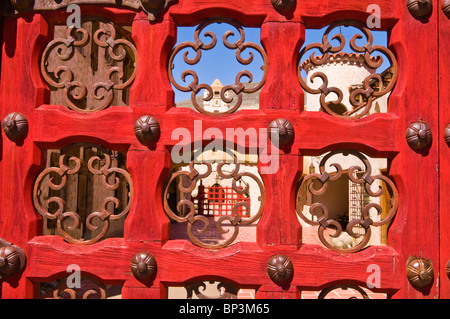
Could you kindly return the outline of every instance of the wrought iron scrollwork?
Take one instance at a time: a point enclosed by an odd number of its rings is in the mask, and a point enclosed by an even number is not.
[[[43,284],[41,291],[41,298],[46,299],[107,299],[107,287],[104,285],[92,279],[84,277],[80,277],[80,287],[75,288],[68,285],[68,278],[63,278],[50,283]]]
[[[317,71],[313,73],[310,79],[313,81],[317,78],[322,79],[322,84],[318,89],[311,88],[301,76],[301,71],[304,65],[299,63],[298,72],[298,78],[302,87],[307,93],[315,95],[320,94],[320,105],[327,113],[337,117],[350,118],[360,118],[368,114],[374,101],[392,91],[397,80],[398,74],[398,65],[394,54],[386,47],[379,45],[373,45],[373,36],[371,30],[362,24],[361,22],[347,20],[333,23],[326,30],[323,36],[322,43],[313,43],[306,46],[301,50],[299,62],[307,52],[314,49],[319,50],[322,56],[316,56],[313,51],[307,61],[317,67],[325,64],[329,61],[333,54],[339,54],[344,48],[346,41],[344,35],[338,33],[331,39],[338,41],[340,45],[334,46],[329,42],[329,35],[332,30],[341,26],[351,26],[360,30],[364,35],[358,33],[353,35],[349,43],[352,50],[358,54],[362,54],[365,66],[375,72],[383,63],[382,55],[372,56],[377,51],[385,55],[388,59],[390,63],[389,72],[391,77],[389,81],[385,82],[381,74],[372,73],[366,77],[360,87],[350,92],[349,100],[352,109],[347,109],[343,114],[339,114],[332,110],[328,104],[340,105],[343,100],[344,95],[341,89],[336,87],[329,87],[329,82],[325,73]],[[326,98],[331,94],[337,95],[337,99],[327,103]],[[367,41],[364,45],[360,46],[356,44],[358,39],[363,39],[365,35]]]
[[[261,218],[265,203],[264,186],[261,180],[255,175],[247,171],[239,172],[240,168],[240,164],[235,157],[234,164],[234,169],[229,173],[223,170],[223,166],[230,163],[226,161],[221,162],[217,164],[217,174],[221,179],[232,179],[232,188],[235,193],[242,195],[248,193],[250,188],[249,184],[243,181],[243,177],[251,178],[257,184],[260,194],[260,204],[256,213],[247,217],[238,214],[238,210],[244,207],[248,213],[250,209],[248,201],[238,201],[232,205],[232,214],[221,216],[216,223],[216,227],[219,234],[227,234],[231,230],[223,228],[225,223],[231,225],[232,232],[231,236],[218,243],[208,243],[203,241],[196,236],[195,232],[202,234],[206,232],[210,226],[210,220],[205,216],[196,214],[196,208],[193,201],[186,198],[179,200],[176,206],[176,212],[173,211],[168,201],[168,196],[169,188],[173,183],[177,183],[177,191],[185,195],[191,195],[196,188],[197,182],[211,175],[213,168],[211,163],[204,161],[197,163],[193,160],[189,165],[189,171],[181,170],[174,173],[171,177],[166,186],[164,193],[164,206],[166,213],[170,218],[179,223],[183,223],[187,222],[187,233],[192,242],[196,245],[205,248],[213,249],[226,247],[235,241],[238,235],[240,226],[253,224]],[[206,172],[200,173],[194,166],[194,164],[201,164],[206,166]],[[180,210],[185,206],[189,212],[184,216],[181,215]],[[193,229],[195,224],[202,224],[205,226],[200,229]],[[245,187],[238,186],[237,182],[243,182]]]
[[[41,60],[41,75],[50,88],[63,91],[65,104],[69,109],[81,112],[92,112],[102,110],[110,106],[114,100],[115,90],[124,90],[130,87],[134,80],[137,72],[138,60],[137,48],[126,38],[119,38],[114,24],[108,20],[97,17],[88,21],[101,21],[100,26],[95,31],[89,32],[86,28],[67,27],[66,37],[58,38],[51,41],[44,50]],[[74,69],[68,62],[73,59],[77,50],[88,46],[91,45],[89,57],[99,55],[94,51],[94,47],[103,48],[109,60],[109,65],[93,66],[100,69],[107,68],[104,80],[95,82],[93,74],[87,81],[76,79]],[[133,61],[132,71],[129,72],[116,64],[124,62],[127,58]],[[87,105],[88,93],[93,100],[100,101],[98,105]],[[50,58],[55,63],[54,70],[49,70]]]
[[[115,167],[111,167],[111,156],[104,152],[102,156],[93,156],[86,162],[78,157],[72,156],[66,161],[66,154],[59,155],[59,167],[49,167],[45,169],[40,173],[35,182],[33,192],[33,203],[40,215],[44,218],[57,221],[56,228],[59,234],[69,243],[85,245],[95,243],[104,237],[109,229],[111,221],[120,219],[125,217],[130,210],[133,194],[133,189],[131,177],[127,171],[121,168]],[[106,196],[103,200],[100,211],[92,212],[85,218],[81,217],[77,211],[66,211],[66,202],[58,192],[58,196],[51,196],[47,199],[41,196],[44,179],[46,179],[46,184],[51,191],[59,192],[65,188],[69,177],[80,174],[81,170],[85,170],[86,164],[88,173],[101,177],[101,183],[104,188],[109,191],[116,192],[124,180],[129,189],[128,192],[128,201],[126,206],[122,208],[122,201],[118,198],[114,196]],[[85,227],[91,231],[95,231],[99,233],[88,240],[73,238],[66,229],[72,231],[80,228],[84,218]],[[71,224],[66,222],[71,220]]]
[[[345,156],[351,155],[356,157],[363,163],[364,167],[355,166],[351,166],[348,170],[347,174],[350,181],[355,184],[362,186],[367,194],[371,197],[381,197],[385,192],[389,192],[390,200],[390,206],[388,211],[384,212],[380,204],[376,203],[368,203],[362,209],[360,218],[356,218],[349,221],[344,229],[340,222],[334,219],[330,218],[327,206],[319,202],[315,202],[310,206],[309,211],[311,215],[311,219],[302,212],[300,192],[297,193],[297,199],[296,206],[297,214],[307,223],[314,226],[318,226],[318,235],[321,242],[328,248],[333,251],[349,253],[359,251],[367,245],[371,237],[371,226],[376,227],[388,224],[395,216],[398,206],[398,192],[394,183],[387,177],[383,175],[376,175],[372,176],[372,168],[368,159],[362,154],[356,151],[348,150],[342,151],[333,151],[324,156],[320,163],[320,173],[313,173],[309,174],[304,177],[300,188],[305,187],[310,194],[317,196],[323,195],[327,190],[328,182],[338,180],[344,173],[340,164],[336,163],[329,164],[328,161],[331,157],[337,154],[341,154]],[[342,249],[333,245],[327,240],[325,232],[327,230],[335,231],[328,236],[332,238],[337,238],[345,232],[351,237],[360,241],[352,247]],[[380,216],[383,212],[384,217],[378,221],[374,221],[370,216],[370,210],[375,209]],[[372,186],[377,179],[381,182],[378,190],[372,190]],[[337,170],[331,174],[326,171],[327,164]],[[354,227],[361,227],[364,231],[363,235],[354,231]],[[357,172],[364,172],[360,178]],[[321,187],[318,190],[317,185]]]
[[[326,298],[329,294],[335,290],[339,289],[351,291],[353,295],[347,299],[370,299],[366,291],[365,291],[360,287],[355,285],[351,285],[345,284],[343,285],[338,285],[329,287],[321,291],[321,292],[318,297],[318,299],[329,299],[327,298]]]
[[[183,92],[191,92],[191,100],[195,108],[200,112],[206,114],[215,115],[233,113],[241,106],[243,99],[243,94],[254,93],[261,89],[266,82],[268,61],[267,56],[263,48],[255,43],[249,42],[245,42],[245,33],[243,27],[237,22],[229,19],[221,18],[217,19],[207,20],[198,26],[194,34],[194,42],[185,42],[181,43],[174,48],[170,56],[168,67],[168,73],[170,81],[175,88]],[[217,45],[217,37],[215,33],[211,31],[206,31],[203,35],[211,39],[210,43],[205,43],[199,38],[204,29],[214,23],[226,23],[234,27],[239,33],[240,38],[233,43],[229,42],[229,37],[235,35],[231,29],[223,34],[222,40],[225,47],[232,50],[236,50],[236,60],[243,65],[248,65],[252,63],[254,59],[254,55],[252,51],[249,52],[250,56],[247,58],[241,57],[244,50],[251,49],[257,51],[261,56],[264,63],[261,68],[264,73],[261,81],[253,86],[244,85],[240,80],[244,77],[248,77],[252,83],[253,75],[250,71],[246,70],[241,71],[236,75],[234,84],[226,85],[220,90],[220,97],[223,102],[228,103],[233,103],[233,97],[225,94],[231,90],[237,97],[237,101],[227,110],[223,112],[211,112],[206,110],[197,101],[196,96],[202,89],[206,90],[208,94],[202,99],[209,102],[213,97],[213,90],[211,86],[207,84],[199,84],[199,78],[197,74],[194,70],[186,70],[182,72],[181,77],[184,82],[189,75],[193,78],[192,82],[186,86],[180,85],[173,76],[174,62],[175,57],[183,50],[187,49],[191,49],[197,54],[192,59],[188,57],[188,51],[185,51],[183,57],[186,64],[193,65],[198,64],[202,57],[202,51],[211,50]]]
[[[187,293],[187,299],[193,299],[194,296],[199,299],[237,299],[237,295],[240,289],[224,282],[220,282],[210,281],[208,282],[198,282],[185,286]],[[206,293],[207,288],[212,288],[216,294]]]

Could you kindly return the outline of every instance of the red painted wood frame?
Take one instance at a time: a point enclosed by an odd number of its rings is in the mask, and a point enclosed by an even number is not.
[[[166,298],[169,285],[179,285],[206,279],[218,279],[242,287],[256,289],[256,298],[299,298],[302,290],[320,290],[336,284],[347,283],[366,285],[368,265],[377,264],[381,269],[380,287],[374,290],[387,293],[391,298],[435,298],[450,296],[450,286],[444,272],[450,238],[444,227],[449,225],[448,215],[449,169],[444,167],[450,151],[442,140],[443,128],[450,121],[448,75],[449,69],[445,54],[450,48],[448,20],[438,9],[441,5],[435,0],[433,14],[425,21],[416,20],[408,11],[404,1],[379,0],[361,1],[298,1],[293,15],[285,17],[273,9],[269,0],[207,0],[182,0],[172,6],[152,25],[143,12],[137,13],[123,9],[82,6],[82,13],[104,16],[114,21],[133,21],[133,36],[140,58],[138,73],[131,90],[129,107],[113,107],[89,114],[81,114],[57,105],[48,105],[48,90],[39,73],[39,59],[49,38],[49,27],[53,21],[65,22],[65,12],[28,13],[16,18],[3,18],[0,105],[1,119],[11,112],[23,112],[30,124],[29,134],[22,145],[17,145],[2,135],[0,142],[0,237],[22,248],[28,257],[24,272],[5,279],[1,284],[1,298],[38,298],[38,284],[66,276],[67,265],[78,264],[83,273],[105,283],[123,284],[122,298]],[[292,122],[296,133],[292,148],[279,156],[280,168],[275,174],[262,175],[266,194],[266,205],[257,229],[257,242],[239,243],[214,251],[197,247],[186,241],[169,240],[169,220],[164,211],[162,200],[164,183],[170,168],[170,149],[177,142],[170,139],[172,130],[182,126],[193,132],[194,120],[202,120],[203,130],[214,127],[226,132],[226,128],[251,126],[264,129],[276,118],[285,118]],[[318,154],[342,148],[352,148],[373,156],[389,158],[389,173],[399,190],[399,209],[390,229],[387,246],[373,246],[353,254],[339,254],[316,245],[302,244],[302,229],[295,212],[295,192],[302,170],[302,155]],[[389,112],[355,120],[338,119],[321,112],[304,112],[303,107],[304,96],[296,74],[297,61],[307,28],[321,28],[337,20],[350,19],[365,22],[368,16],[367,9],[371,3],[380,6],[381,30],[389,30],[389,47],[396,55],[399,65],[399,79],[389,101]],[[43,150],[61,148],[74,142],[94,142],[110,148],[127,151],[127,168],[131,175],[135,191],[132,207],[126,220],[123,238],[107,239],[88,246],[69,245],[57,236],[41,236],[42,220],[34,209],[31,195],[33,184],[43,164],[41,160]],[[267,80],[260,95],[260,109],[240,111],[219,117],[203,115],[188,109],[173,108],[174,96],[167,74],[168,57],[175,43],[177,26],[192,26],[213,15],[231,18],[245,26],[261,28],[261,41],[268,55],[269,65]],[[436,277],[428,291],[414,289],[406,278],[406,266],[409,256],[421,256],[432,261],[436,275],[440,269],[440,287]],[[279,287],[264,273],[267,262],[274,254],[286,254],[294,264],[294,277],[288,289]],[[135,279],[130,270],[130,259],[141,250],[155,255],[158,267],[155,281],[149,288]],[[154,150],[140,144],[133,132],[134,122],[145,113],[156,117],[161,125],[161,137]],[[415,152],[405,142],[405,132],[409,124],[420,119],[429,123],[435,140],[427,152]],[[439,247],[439,216],[441,220],[442,242]]]
[[[439,167],[440,189],[440,204],[439,208],[440,230],[440,264],[439,268],[440,278],[440,298],[450,299],[450,235],[448,231],[450,223],[450,200],[449,196],[450,192],[450,167],[449,163],[450,155],[450,145],[445,142],[443,135],[447,126],[450,125],[450,111],[448,108],[450,101],[450,65],[447,61],[450,48],[450,11],[446,17],[443,10],[439,10],[439,27],[438,37],[439,55],[438,59],[439,63],[439,128],[438,137],[439,157],[440,163]],[[442,4],[446,3],[448,7],[448,2],[442,1]],[[440,6],[439,9],[444,9]]]

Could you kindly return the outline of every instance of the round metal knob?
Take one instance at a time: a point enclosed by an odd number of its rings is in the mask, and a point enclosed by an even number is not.
[[[34,0],[11,0],[11,2],[15,9],[20,10],[28,8],[33,6],[34,2]]]
[[[276,145],[281,146],[287,145],[293,141],[295,133],[294,128],[291,122],[285,119],[279,119],[274,120],[270,123],[268,131],[270,140]]]
[[[432,264],[430,260],[427,260],[421,257],[414,257],[410,259],[407,265],[407,277],[409,281],[414,287],[419,288],[424,287],[429,285],[433,282],[434,278],[434,273]]]
[[[176,0],[141,0],[141,6],[148,15],[149,21],[153,22],[156,21],[158,14],[159,14],[168,7],[171,3],[175,1]]]
[[[280,254],[271,257],[268,262],[266,268],[266,272],[273,282],[280,286],[288,286],[292,280],[294,271],[293,264],[289,257]]]
[[[444,13],[447,17],[448,18],[450,19],[450,0],[442,0],[441,3],[441,7]]]
[[[296,0],[271,0],[272,6],[278,11],[284,13],[289,11],[295,6],[296,2]]]
[[[15,112],[9,114],[4,118],[2,123],[3,129],[6,135],[11,141],[16,142],[23,140],[27,136],[28,132],[28,122],[25,116],[20,113]]]
[[[13,245],[1,239],[0,240],[0,279],[13,275],[18,272],[22,270],[25,266],[26,261],[26,257],[24,253],[20,248]]]
[[[410,124],[406,131],[406,140],[410,147],[415,150],[419,150],[423,149],[427,147],[431,144],[432,140],[432,133],[429,125],[426,122],[421,121],[415,122]]]
[[[155,9],[159,8],[165,4],[165,0],[141,0],[142,6],[148,10]]]
[[[408,0],[407,3],[407,7],[409,11],[414,17],[419,18],[424,17],[430,14],[432,10],[432,0]]]
[[[150,283],[154,278],[156,274],[157,265],[154,256],[149,253],[145,252],[140,252],[133,256],[131,263],[131,270],[134,276],[141,282],[146,283]]]
[[[19,269],[20,265],[20,259],[18,254],[15,250],[15,249],[9,246],[8,247],[4,247],[0,248],[0,263],[1,267],[0,271],[0,275],[2,278],[8,276],[12,275],[14,273]]]
[[[138,139],[142,144],[147,146],[158,140],[160,136],[160,127],[159,123],[156,118],[148,115],[144,115],[139,118],[135,123],[134,130],[135,130],[135,134]]]
[[[448,124],[444,130],[444,139],[448,146],[450,147],[450,124]]]
[[[446,265],[446,272],[447,276],[449,279],[450,281],[450,260],[449,260]]]

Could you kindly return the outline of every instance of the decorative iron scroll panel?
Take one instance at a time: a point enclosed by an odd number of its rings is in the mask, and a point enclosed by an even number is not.
[[[387,177],[383,175],[372,175],[372,167],[369,159],[359,152],[347,150],[341,151],[334,151],[325,155],[320,162],[320,174],[314,173],[306,175],[302,180],[300,188],[306,187],[308,192],[316,196],[320,196],[327,192],[328,182],[341,178],[344,173],[342,166],[337,162],[329,163],[335,154],[341,154],[345,157],[353,156],[360,160],[364,167],[354,165],[348,168],[346,175],[353,185],[361,185],[370,198],[376,198],[389,193],[389,207],[384,211],[380,204],[371,201],[362,207],[360,215],[353,219],[349,220],[345,228],[346,233],[355,239],[361,239],[357,244],[352,247],[347,249],[343,249],[332,245],[327,238],[336,238],[342,235],[343,229],[342,225],[337,220],[330,218],[327,206],[320,202],[313,202],[308,211],[311,215],[311,219],[304,215],[300,206],[301,197],[299,192],[297,196],[297,213],[305,222],[311,225],[318,226],[318,235],[322,243],[328,248],[334,251],[343,252],[355,252],[360,250],[368,244],[372,234],[371,227],[378,227],[388,224],[394,217],[397,211],[398,205],[398,190],[392,181]],[[379,215],[383,216],[381,220],[375,221],[371,218],[370,213],[372,209]],[[335,172],[327,172],[328,166],[334,167]],[[325,235],[327,229],[334,230],[334,233]],[[358,232],[357,226],[363,229],[362,234]],[[320,186],[319,188],[313,183],[314,181],[318,181]],[[362,176],[358,178],[357,172],[363,172]],[[372,189],[374,185],[378,185],[378,189]]]
[[[231,236],[226,237],[223,241],[209,243],[197,237],[196,234],[206,232],[210,226],[210,219],[206,216],[199,214],[195,206],[194,201],[185,195],[191,195],[196,187],[198,182],[212,174],[213,170],[213,165],[206,161],[196,164],[206,166],[206,172],[200,172],[195,167],[195,160],[189,164],[189,171],[185,171],[181,170],[171,175],[164,192],[164,207],[166,212],[169,217],[179,223],[183,223],[187,222],[187,233],[189,237],[194,244],[204,248],[215,249],[228,246],[235,241],[239,233],[239,227],[245,225],[250,225],[258,221],[261,217],[264,207],[265,197],[264,186],[259,177],[247,171],[240,171],[243,165],[237,162],[235,157],[235,161],[230,163],[225,161],[217,163],[215,170],[220,178],[232,180],[232,189],[236,195],[243,195],[249,193],[251,187],[258,187],[260,201],[258,209],[254,214],[245,216],[241,212],[245,207],[245,211],[250,212],[250,206],[249,202],[243,199],[231,205],[231,214],[226,214],[219,217],[215,225],[219,234],[226,234],[230,232],[230,228],[223,228],[226,223],[231,229]],[[172,183],[176,183],[177,188],[184,196],[177,202],[175,212],[168,202],[168,190]],[[233,164],[234,168],[229,171],[225,170],[223,166]],[[251,186],[248,182],[244,181],[244,177],[251,179],[255,184]],[[205,225],[199,229],[195,229],[196,223]],[[181,213],[183,207],[187,208],[187,212]],[[238,186],[242,181],[244,186]]]
[[[239,298],[238,291],[251,290],[256,298],[301,298],[306,291],[322,292],[321,297],[333,297],[337,286],[358,293],[359,298],[373,298],[366,288],[369,275],[381,274],[373,291],[394,298],[434,298],[440,296],[436,278],[424,289],[412,287],[406,276],[408,256],[425,257],[439,274],[439,166],[437,145],[441,135],[438,131],[438,41],[437,7],[429,17],[418,21],[400,1],[382,0],[370,1],[380,8],[380,30],[388,32],[388,45],[380,47],[370,41],[375,30],[366,27],[369,2],[354,0],[298,1],[286,11],[270,0],[227,1],[211,0],[158,1],[165,7],[151,22],[142,7],[125,8],[106,0],[96,5],[80,5],[84,19],[80,29],[65,27],[65,7],[58,11],[23,10],[18,16],[3,17],[3,42],[1,59],[0,112],[3,120],[10,113],[22,114],[29,126],[23,141],[11,141],[5,133],[0,137],[0,237],[27,253],[24,270],[2,279],[1,298],[30,298],[49,297],[92,298],[109,296],[110,285],[119,287],[122,298],[168,298],[170,287],[184,287],[186,297]],[[175,107],[173,86],[198,96],[201,90],[212,93],[210,85],[200,82],[199,75],[186,70],[187,86],[172,77],[172,59],[185,48],[195,55],[183,57],[187,63],[201,63],[202,54],[220,41],[220,34],[208,33],[210,42],[199,41],[197,36],[215,21],[230,26],[238,40],[231,42],[231,33],[222,34],[222,42],[246,69],[253,61],[241,54],[248,50],[263,58],[263,79],[254,79],[259,91],[258,108],[243,110],[241,100],[249,91],[243,80],[253,76],[245,70],[235,75],[236,82],[222,89],[221,98],[233,95],[231,112],[209,114],[192,98],[195,110]],[[257,174],[243,170],[244,164],[225,172],[219,162],[216,173],[207,161],[199,171],[194,163],[184,163],[184,170],[175,171],[170,152],[180,144],[173,137],[179,128],[191,134],[182,145],[207,145],[211,130],[221,131],[224,144],[226,129],[256,129],[259,139],[232,140],[233,148],[258,149]],[[344,96],[319,73],[315,78],[320,88],[313,88],[299,76],[302,56],[319,66],[339,52],[345,40],[366,67],[375,71],[382,53],[391,65],[388,83],[377,71],[358,83],[344,113],[334,112],[327,99]],[[234,192],[244,196],[251,179],[260,195],[251,197],[251,206],[245,201],[233,202],[232,214],[218,217],[215,231],[230,238],[214,244],[202,240],[202,231],[214,227],[207,216],[196,214],[194,187],[214,173],[231,183]],[[298,209],[298,198],[324,198],[336,183],[362,192],[357,212],[338,214],[323,200],[305,210]],[[425,150],[411,150],[404,135],[411,122],[428,122],[434,140]],[[344,152],[362,161],[358,168],[341,169],[325,156],[318,172],[308,171],[305,158]],[[74,291],[60,283],[66,282],[68,265],[79,265],[87,290]],[[363,37],[327,39],[334,27],[354,26]],[[328,244],[329,237],[341,234],[359,242],[347,251]],[[193,40],[176,46],[178,27],[199,26]],[[317,96],[324,112],[308,112],[304,102],[306,94]],[[324,39],[305,44],[305,30],[326,28]],[[374,114],[367,109],[389,94],[387,112]],[[243,28],[260,29],[261,44],[247,42]],[[249,224],[255,225],[255,241],[235,240]],[[79,143],[102,150],[88,155],[68,150]],[[277,164],[269,174],[261,174],[268,155],[276,155]],[[385,159],[387,164],[383,173],[375,173],[371,158]],[[188,239],[171,238],[171,230],[180,225]],[[386,237],[379,245],[370,242],[378,228]],[[206,291],[207,282],[219,283],[211,296]],[[238,212],[244,207],[257,212],[249,217]],[[169,201],[166,195],[176,188],[177,201]],[[284,143],[278,148],[271,144],[269,137]],[[5,263],[11,249],[1,248]],[[320,50],[320,58],[302,49]],[[276,123],[285,123],[284,130],[276,132]],[[94,198],[96,204],[89,206],[83,198]],[[91,179],[92,193],[82,185]],[[350,196],[344,197],[342,207],[350,203]],[[146,133],[153,138],[146,141],[142,137]],[[152,119],[149,127],[142,118]],[[195,121],[203,123],[200,131]]]
[[[103,238],[108,232],[111,222],[122,219],[127,215],[131,207],[133,190],[131,178],[128,172],[120,167],[118,152],[112,152],[96,146],[83,145],[70,148],[65,154],[59,154],[58,165],[45,168],[39,175],[34,183],[33,198],[34,206],[42,217],[49,220],[56,220],[57,233],[70,243],[79,244],[92,244]],[[78,229],[83,233],[88,231],[90,239],[84,238],[85,236],[71,232]],[[80,154],[68,157],[72,148]],[[105,197],[98,201],[102,194]],[[94,179],[98,175],[101,179]],[[49,157],[54,154],[48,153]],[[97,211],[87,211],[93,209]]]
[[[300,53],[300,59],[313,49],[318,49],[322,56],[316,56],[313,51],[307,60],[299,65],[299,80],[303,90],[310,94],[320,94],[320,105],[327,113],[337,117],[350,118],[361,118],[368,114],[377,98],[379,98],[391,92],[395,86],[398,76],[398,63],[392,51],[381,45],[374,45],[374,38],[370,29],[362,23],[354,21],[340,21],[331,24],[325,31],[323,36],[322,43],[312,43],[305,46]],[[329,82],[327,76],[324,72],[315,71],[314,68],[328,63],[339,54],[349,57],[361,55],[362,64],[370,71],[370,74],[364,78],[363,83],[352,83],[356,87],[351,90],[347,102],[351,107],[340,113],[330,108],[329,103],[336,105],[342,105],[344,97],[344,93],[341,88],[335,87],[329,87]],[[361,32],[354,35],[349,41],[350,48],[353,52],[343,54],[343,50],[348,40],[340,33],[333,35],[332,40],[337,41],[339,45],[331,45],[329,37],[331,31],[342,26],[356,28]],[[319,88],[311,88],[307,82],[301,75],[301,70],[309,68],[312,74],[309,79],[312,83],[317,78],[321,79],[322,83]],[[390,65],[384,75],[376,72],[381,67],[384,61],[383,56],[375,54],[378,52],[385,55],[389,61]],[[337,99],[327,102],[326,99],[330,94],[335,95]],[[365,39],[367,42],[361,46],[356,43],[360,39]]]
[[[175,47],[170,55],[168,72],[170,81],[175,88],[183,92],[191,92],[191,101],[196,110],[202,113],[210,115],[216,115],[232,113],[239,109],[243,101],[243,95],[258,92],[263,86],[267,76],[267,71],[268,65],[267,56],[263,48],[255,43],[245,41],[245,33],[243,27],[238,22],[228,19],[221,18],[207,20],[199,25],[194,34],[194,42],[182,42]],[[263,61],[261,68],[263,72],[262,79],[254,85],[246,85],[240,81],[246,76],[251,84],[253,79],[253,75],[250,71],[246,70],[241,71],[236,75],[234,84],[225,85],[220,91],[220,100],[230,105],[226,111],[220,112],[212,112],[205,109],[198,101],[196,97],[201,90],[207,91],[202,101],[208,102],[213,98],[214,94],[213,88],[207,84],[199,83],[199,76],[194,70],[186,70],[181,73],[182,80],[185,81],[188,76],[192,76],[192,82],[185,86],[181,85],[173,76],[174,62],[174,58],[183,51],[183,58],[185,63],[189,65],[194,65],[200,62],[202,57],[202,51],[213,50],[217,43],[217,37],[215,33],[211,31],[204,32],[204,36],[210,38],[210,43],[205,43],[201,40],[200,36],[207,27],[216,23],[224,23],[230,25],[231,28],[223,34],[222,40],[225,47],[231,50],[236,50],[236,58],[239,63],[243,65],[248,65],[252,63],[254,59],[254,51],[262,57]],[[237,30],[239,34],[239,38],[234,42],[230,42],[229,38],[234,35],[233,29]],[[188,49],[195,51],[195,58],[188,58],[189,53]],[[244,51],[249,53],[249,57],[245,59],[242,55]],[[232,93],[235,97],[233,99]],[[232,100],[237,99],[237,101]]]
[[[90,278],[82,277],[80,279],[79,286],[70,285],[72,279],[66,277],[47,283],[40,283],[40,289],[39,291],[41,299],[113,299],[120,298],[121,287],[114,285],[104,285]]]
[[[54,93],[53,103],[58,102],[72,110],[82,112],[90,112],[102,110],[112,105],[127,105],[127,90],[135,80],[138,64],[138,60],[136,48],[129,40],[130,34],[125,28],[117,26],[108,20],[96,17],[88,20],[82,24],[81,28],[60,26],[55,26],[55,39],[48,43],[42,55],[41,62],[41,75],[51,90],[62,91],[61,98]],[[56,37],[58,33],[62,33],[60,37]]]

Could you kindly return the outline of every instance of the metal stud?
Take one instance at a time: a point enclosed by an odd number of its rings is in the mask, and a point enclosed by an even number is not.
[[[141,0],[141,2],[144,7],[145,8],[149,10],[152,9],[156,9],[164,5],[165,1],[166,0]]]
[[[15,274],[19,272],[25,268],[26,258],[25,254],[19,247],[15,246],[8,242],[0,238],[0,280],[4,279],[4,278]]]
[[[81,5],[86,4],[95,4],[95,3],[107,5],[113,5],[128,8],[132,10],[141,9],[148,14],[148,19],[153,22],[158,18],[158,16],[172,4],[178,0],[1,0],[0,3],[1,14],[6,15],[16,15],[21,13],[25,10],[44,11],[55,10],[59,10],[73,4]],[[11,5],[3,6],[3,2],[11,3]]]
[[[28,122],[25,116],[20,113],[15,112],[7,115],[4,119],[2,123],[3,129],[7,137],[12,141],[17,142],[23,140],[27,136],[28,132]]]
[[[278,11],[284,13],[289,11],[295,6],[296,2],[296,0],[271,0],[272,6]]]
[[[133,256],[131,263],[131,270],[136,279],[145,284],[150,283],[154,278],[156,274],[157,267],[156,260],[152,254],[145,252],[140,252]]]
[[[432,263],[431,261],[421,257],[409,257],[407,265],[407,277],[410,283],[416,288],[421,288],[429,285],[433,282],[434,278],[434,273]]]
[[[160,12],[161,12],[167,8],[171,3],[175,1],[176,0],[140,0],[142,8],[147,12],[149,20],[151,21],[155,21]]]
[[[285,119],[280,118],[273,121],[269,124],[269,130],[268,128],[269,137],[274,144],[278,143],[279,146],[283,146],[288,144],[292,142],[294,138],[295,133],[294,128],[291,122]]]
[[[34,3],[34,0],[11,0],[11,2],[14,8],[18,10],[21,10],[32,7]]]
[[[419,150],[423,149],[427,147],[431,144],[432,140],[432,133],[430,127],[427,123],[422,121],[417,121],[419,122],[414,122],[410,124],[406,131],[406,140],[410,147],[415,150]]]
[[[147,146],[158,140],[160,136],[160,127],[159,123],[157,119],[153,117],[148,115],[144,115],[139,118],[135,123],[134,130],[135,130],[135,134],[138,139],[142,144]]]
[[[294,271],[293,264],[289,257],[279,254],[278,255],[272,256],[269,260],[266,267],[266,273],[274,283],[280,286],[288,286],[292,280]]]
[[[449,260],[446,265],[446,273],[449,280],[450,280],[450,260]]]
[[[441,3],[441,7],[444,13],[447,17],[448,18],[450,19],[450,0],[442,0]]]
[[[432,0],[408,0],[407,3],[407,7],[410,12],[413,16],[417,18],[421,18],[426,16],[430,14],[432,10]]]
[[[450,147],[450,124],[448,124],[444,130],[444,139],[448,146]]]

